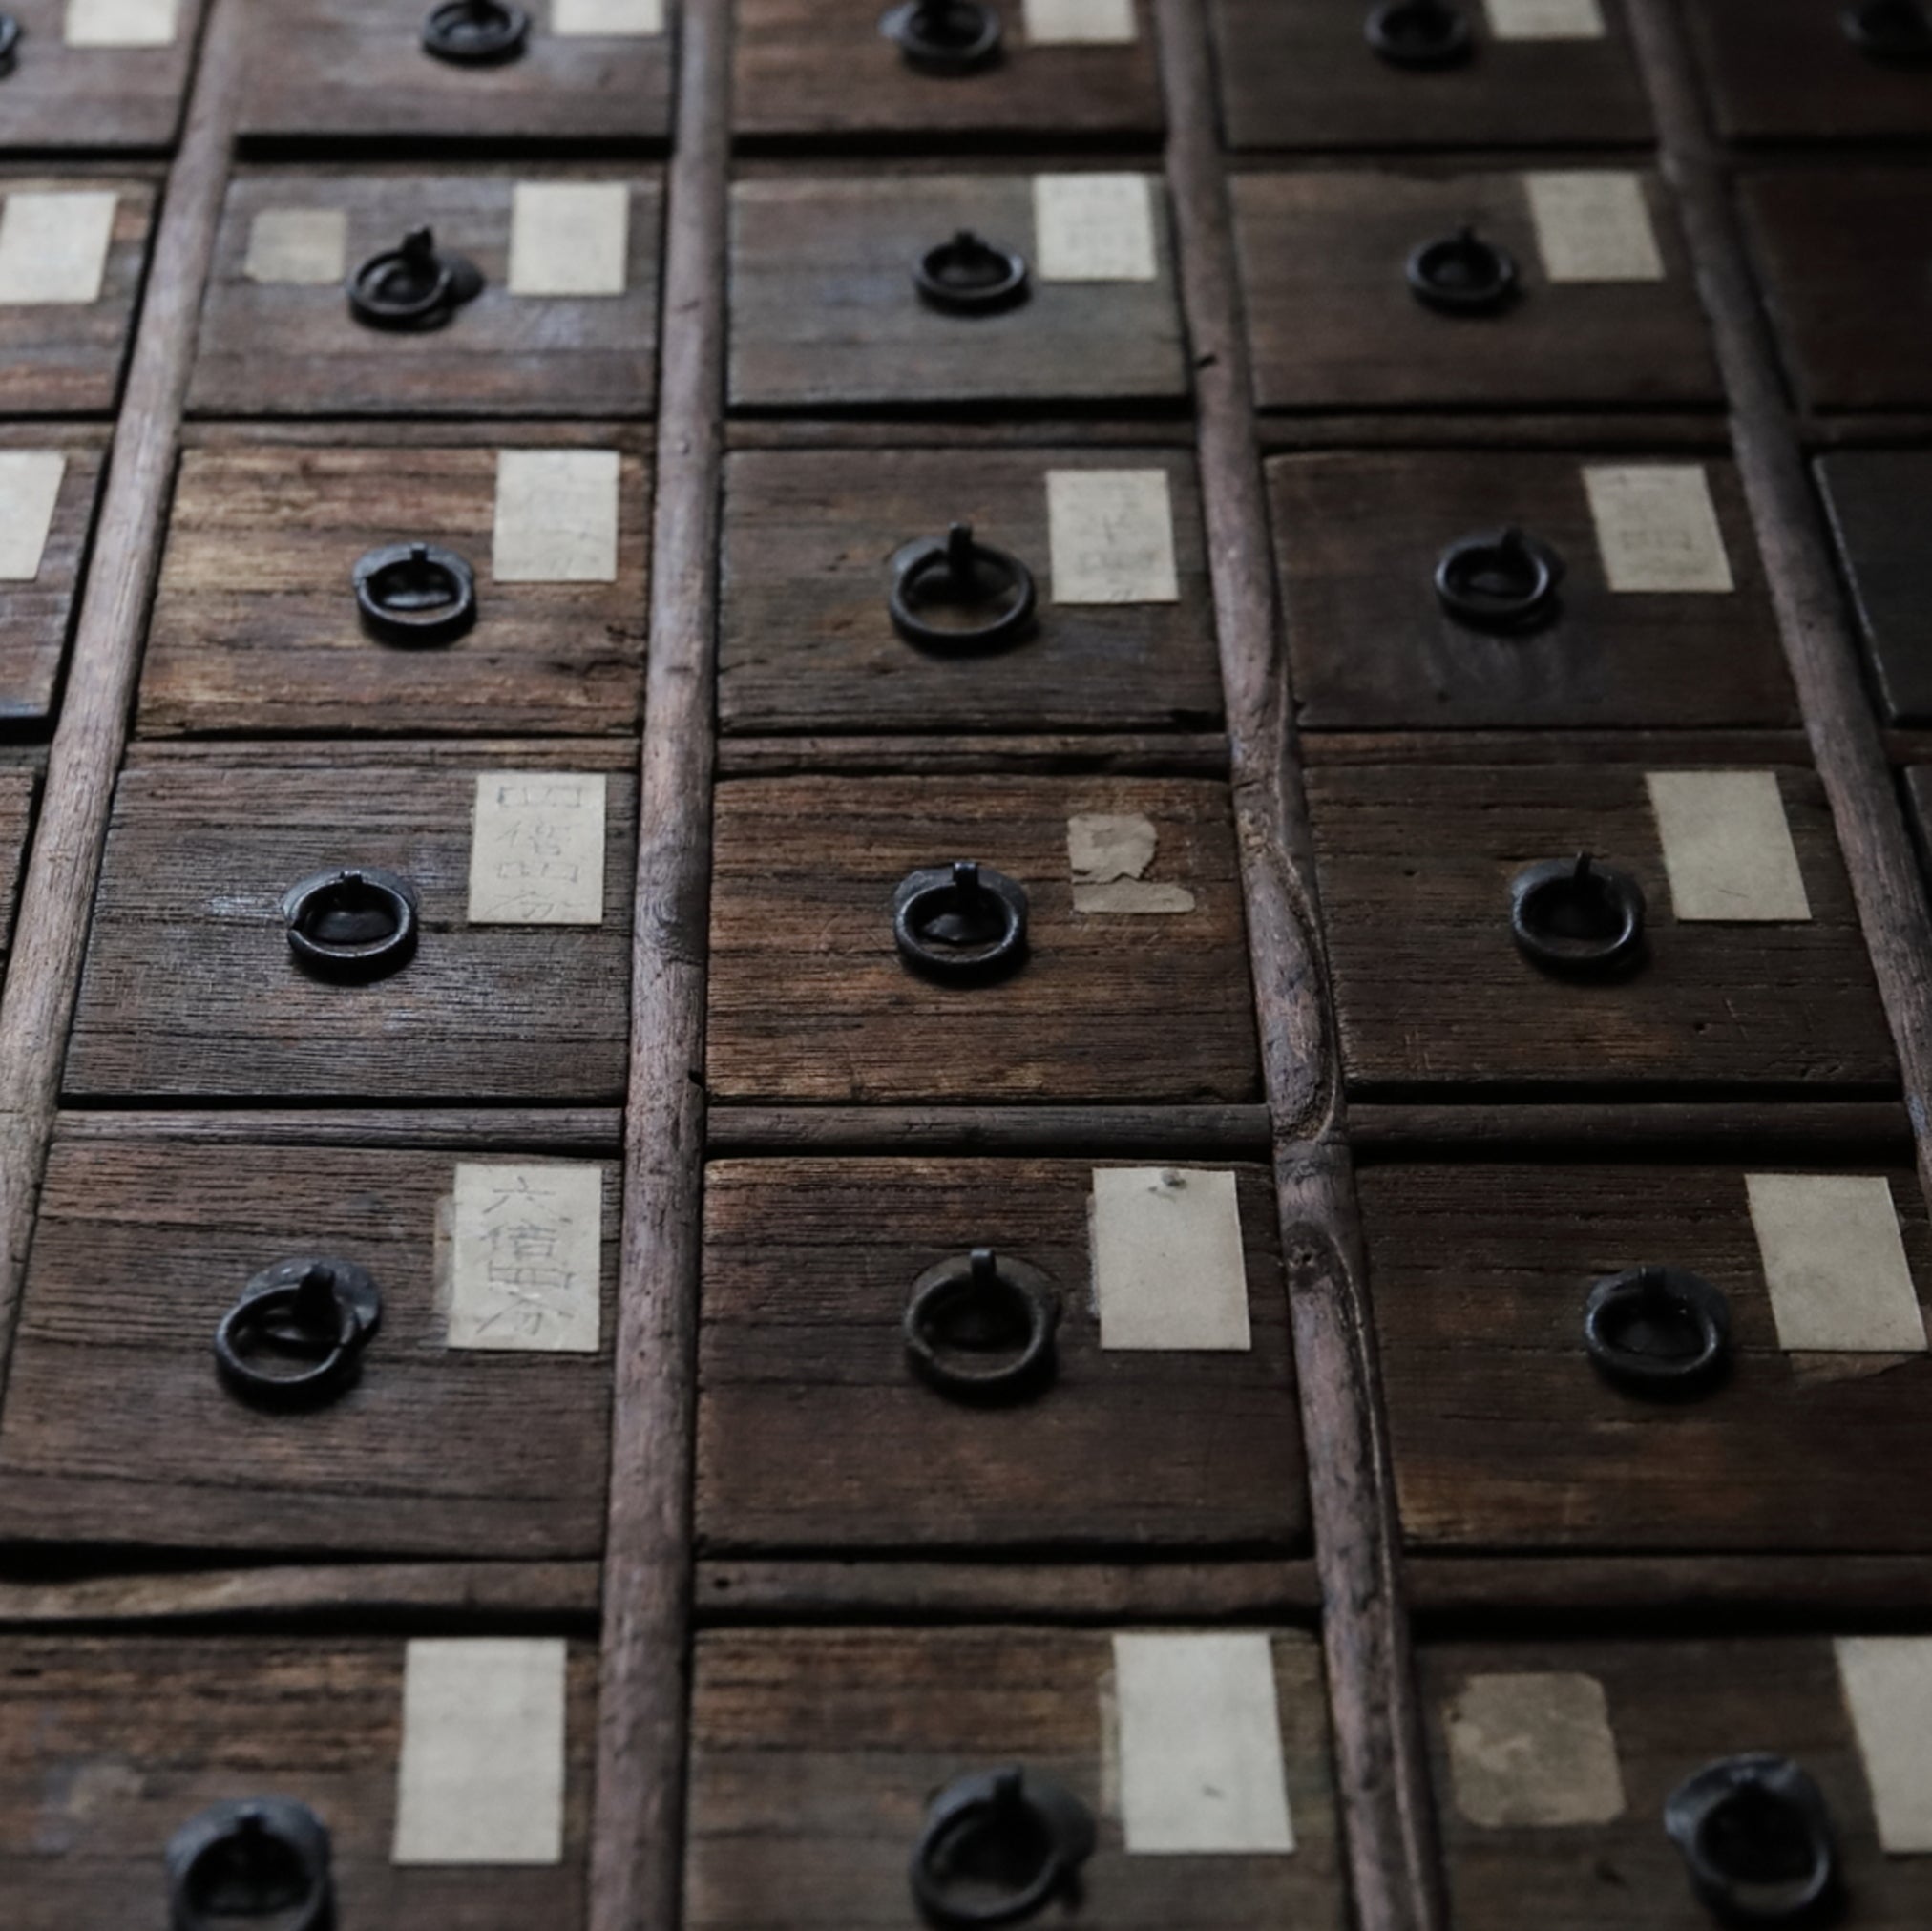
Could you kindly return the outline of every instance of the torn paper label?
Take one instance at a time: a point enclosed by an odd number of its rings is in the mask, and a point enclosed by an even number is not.
[[[1055,470],[1047,472],[1051,602],[1057,605],[1103,605],[1178,601],[1179,594],[1169,481],[1165,470]]]
[[[1461,1816],[1481,1829],[1554,1828],[1606,1824],[1625,1814],[1626,1797],[1605,1690],[1596,1678],[1574,1672],[1479,1674],[1467,1678],[1444,1712],[1454,1801]]]
[[[101,299],[118,201],[118,194],[109,191],[18,191],[7,195],[0,209],[0,305],[91,304]]]
[[[1068,847],[1075,913],[1081,914],[1176,914],[1193,912],[1196,900],[1186,886],[1146,880],[1143,875],[1154,860],[1159,837],[1153,822],[1142,813],[1078,814],[1068,819]]]
[[[1545,274],[1552,283],[1654,282],[1664,280],[1665,270],[1640,176],[1628,172],[1591,170],[1530,173],[1525,179],[1538,247]]]
[[[1733,579],[1705,467],[1698,464],[1585,465],[1583,474],[1607,585],[1615,593],[1725,594],[1734,590]]]
[[[606,798],[607,779],[603,773],[491,772],[477,775],[470,872],[468,917],[471,923],[598,925],[603,917]]]
[[[341,283],[346,279],[348,223],[346,211],[339,208],[262,208],[252,218],[242,271],[247,279],[266,284],[325,285]]]
[[[67,454],[56,451],[0,451],[0,582],[31,582],[38,577],[67,467]]]
[[[1102,1350],[1246,1352],[1251,1345],[1249,1297],[1235,1175],[1228,1171],[1157,1167],[1093,1170],[1090,1235],[1095,1292]]]
[[[655,37],[664,32],[663,0],[552,0],[551,31],[556,37]]]
[[[495,582],[614,582],[617,578],[620,461],[619,451],[593,450],[507,450],[498,451],[494,509],[492,577]]]
[[[1137,40],[1137,28],[1133,0],[1024,0],[1023,18],[1026,42],[1035,47],[1057,45],[1127,45]]]
[[[1835,1174],[1758,1174],[1746,1176],[1748,1201],[1780,1347],[1792,1352],[1844,1353],[1926,1353],[1927,1336],[1887,1178]]]
[[[1036,268],[1044,282],[1097,282],[1153,281],[1158,273],[1152,186],[1149,177],[1139,174],[1040,174],[1033,178]]]
[[[1499,41],[1584,41],[1604,39],[1607,26],[1599,0],[1483,0],[1491,34]]]
[[[630,189],[626,183],[523,182],[514,185],[508,292],[518,297],[612,297],[626,291],[630,218]]]
[[[1813,915],[1774,771],[1650,771],[1646,780],[1670,892],[1672,914],[1678,922],[1807,922]]]
[[[456,1166],[450,1239],[447,1344],[454,1350],[597,1353],[599,1345],[603,1169],[595,1165],[460,1163]]]
[[[1843,1694],[1864,1770],[1881,1850],[1892,1857],[1932,1854],[1932,1639],[1909,1636],[1842,1639],[1834,1644]]]

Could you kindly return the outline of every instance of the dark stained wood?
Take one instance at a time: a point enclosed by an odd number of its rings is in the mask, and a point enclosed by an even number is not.
[[[1932,769],[1922,766],[1915,766],[1903,774],[1907,801],[1918,834],[1921,851],[1932,859]]]
[[[1807,764],[1812,749],[1803,730],[1721,729],[1702,728],[1617,732],[1586,730],[1309,733],[1303,741],[1303,757],[1311,766],[1420,765],[1430,766],[1526,766],[1643,763],[1646,769],[1696,769]]]
[[[1268,470],[1298,717],[1304,729],[1795,725],[1797,712],[1740,490],[1729,464],[1706,465],[1736,588],[1732,594],[1613,593],[1606,582],[1583,476],[1586,455],[1314,454],[1274,459]],[[1433,586],[1438,558],[1459,538],[1515,525],[1554,549],[1566,566],[1555,620],[1528,635],[1497,636],[1456,621],[1443,610]]]
[[[70,0],[12,0],[7,10],[21,25],[22,36],[6,86],[0,89],[0,149],[24,150],[76,148],[124,151],[164,148],[176,138],[203,9],[201,0],[178,0],[176,35],[171,45],[155,48],[68,47],[63,29]]]
[[[621,1115],[617,1109],[547,1107],[519,1110],[386,1107],[368,1114],[336,1110],[252,1110],[119,1112],[75,1110],[61,1115],[58,1131],[69,1142],[133,1139],[146,1141],[187,1140],[206,1144],[255,1144],[470,1149],[484,1147],[502,1155],[520,1150],[613,1152],[620,1143]]]
[[[785,1108],[724,1105],[709,1109],[706,1150],[714,1155],[766,1153],[918,1153],[931,1155],[997,1152],[1026,1154],[1249,1156],[1267,1151],[1270,1141],[1268,1108],[1255,1106],[1109,1108],[1040,1106],[897,1108],[876,1106]]]
[[[816,774],[895,775],[914,766],[924,775],[989,776],[1075,772],[1153,776],[1225,777],[1228,767],[1228,741],[1219,733],[1166,732],[1136,736],[1085,733],[1002,735],[858,737],[787,736],[724,739],[719,745],[718,771],[724,778]]]
[[[1900,1102],[1808,1101],[1802,1107],[1728,1101],[1720,1103],[1644,1102],[1623,1104],[1491,1106],[1462,1103],[1358,1104],[1351,1109],[1351,1144],[1358,1156],[1388,1157],[1388,1151],[1426,1148],[1550,1158],[1564,1152],[1600,1157],[1655,1158],[1678,1149],[1731,1155],[1760,1147],[1789,1154],[1803,1146],[1846,1155],[1853,1147],[1894,1156],[1910,1144],[1910,1118]]]
[[[931,732],[1197,728],[1218,724],[1222,710],[1197,484],[1190,460],[1161,451],[963,452],[934,451],[823,454],[739,453],[727,459],[719,678],[719,717],[724,733],[899,730]],[[1168,475],[1180,598],[1172,603],[1055,604],[1045,481],[1048,471],[1157,469]],[[943,535],[952,521],[971,522],[977,539],[1013,554],[1034,573],[1039,599],[1036,624],[1027,638],[996,653],[922,650],[899,637],[887,612],[895,553],[908,542]]]
[[[34,428],[11,430],[0,448],[62,449],[67,460],[38,573],[32,581],[0,583],[0,722],[39,724],[51,718],[78,606],[83,563],[88,551],[106,462],[104,437],[85,431],[85,440]]]
[[[4,956],[12,939],[18,893],[27,860],[28,847],[37,785],[33,772],[21,769],[0,769],[0,958]]]
[[[1101,1844],[1083,1872],[1082,1915],[1097,1923],[1184,1931],[1255,1931],[1287,1923],[1335,1931],[1345,1922],[1319,1652],[1306,1636],[1277,1635],[1274,1649],[1285,1766],[1297,1851],[1292,1856],[1126,1857],[1113,1805],[1102,1712],[1112,1664],[1105,1634],[1013,1627],[993,1629],[709,1632],[697,1643],[690,1836],[685,1868],[684,1922],[694,1931],[904,1926],[913,1916],[905,1867],[929,1797],[961,1773],[1017,1761],[1063,1784],[1099,1815]]]
[[[1932,1606],[1932,1559],[1921,1556],[1864,1556],[1837,1553],[1826,1563],[1813,1554],[1729,1556],[1639,1556],[1622,1553],[1606,1557],[1416,1556],[1405,1571],[1417,1618],[1492,1634],[1520,1611],[1530,1633],[1547,1632],[1559,1617],[1568,1626],[1680,1635],[1695,1629],[1723,1633],[1738,1628],[1812,1628],[1826,1634],[1851,1627],[1864,1615],[1922,1614]]]
[[[578,734],[636,730],[642,698],[648,501],[647,465],[628,454],[620,470],[618,576],[614,583],[496,583],[491,570],[497,453],[487,449],[268,449],[188,451],[178,472],[143,674],[137,727],[143,734],[514,732]],[[370,638],[360,624],[350,577],[359,556],[377,547],[416,539],[450,547],[475,571],[478,618],[472,630],[447,646],[395,646]]]
[[[1499,172],[1448,177],[1312,171],[1236,175],[1230,181],[1254,367],[1254,400],[1260,409],[1678,406],[1715,404],[1721,394],[1674,210],[1660,181],[1647,178],[1647,194],[1667,279],[1660,283],[1550,284],[1541,265],[1522,174]],[[1411,251],[1473,220],[1480,234],[1514,255],[1522,288],[1513,306],[1496,317],[1456,317],[1431,311],[1412,295],[1403,272]]]
[[[227,196],[206,303],[189,407],[198,413],[636,416],[651,414],[654,398],[662,193],[656,178],[623,163],[566,170],[534,164],[523,168],[455,171],[251,169],[237,173]],[[353,320],[339,285],[260,284],[243,273],[252,219],[262,208],[340,208],[348,214],[347,265],[397,247],[407,229],[430,224],[441,245],[469,258],[485,277],[486,288],[443,328],[417,334],[370,330]],[[506,285],[514,181],[570,179],[629,182],[631,222],[626,291],[620,297],[514,297]]]
[[[1932,453],[1901,451],[1835,452],[1816,463],[1816,472],[1884,713],[1895,724],[1932,724],[1932,626],[1928,626],[1928,603],[1932,603]]]

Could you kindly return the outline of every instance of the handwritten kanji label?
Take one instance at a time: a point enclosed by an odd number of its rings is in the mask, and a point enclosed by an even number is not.
[[[38,577],[67,466],[66,454],[57,451],[0,451],[0,581],[32,582]]]
[[[346,271],[347,212],[341,208],[270,207],[258,210],[251,222],[243,267],[245,278],[263,284],[322,286],[342,283]]]
[[[7,195],[0,208],[0,304],[93,304],[101,298],[118,199],[113,189],[79,191],[19,191]]]
[[[522,297],[612,297],[626,292],[630,191],[625,182],[523,182],[514,188],[508,284],[511,295]]]
[[[602,923],[607,780],[602,773],[486,772],[477,776],[470,873],[468,916],[471,923],[596,925]]]
[[[456,1167],[451,1232],[448,1344],[452,1349],[595,1353],[599,1345],[602,1169],[597,1165],[460,1163]]]

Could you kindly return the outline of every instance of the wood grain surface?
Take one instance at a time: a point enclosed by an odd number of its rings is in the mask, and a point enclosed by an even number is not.
[[[1932,634],[1925,629],[1924,613],[1932,589],[1932,453],[1904,450],[1839,451],[1818,460],[1815,472],[1837,542],[1840,561],[1884,712],[1894,724],[1932,724]]]
[[[32,771],[11,769],[0,770],[0,957],[12,942],[19,887],[26,864],[29,840],[38,785]]]
[[[105,438],[97,431],[70,432],[24,426],[8,435],[0,448],[61,449],[67,460],[37,573],[32,580],[0,583],[0,723],[42,725],[53,712],[68,646],[78,609],[83,564],[89,551],[106,462]]]
[[[0,148],[10,150],[79,149],[127,151],[163,148],[173,142],[178,130],[187,81],[197,48],[204,0],[177,0],[175,39],[164,47],[69,47],[63,28],[71,0],[12,0],[7,10],[23,30],[7,85],[0,89]]]

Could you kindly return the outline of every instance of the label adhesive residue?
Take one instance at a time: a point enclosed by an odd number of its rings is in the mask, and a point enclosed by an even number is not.
[[[1651,282],[1664,280],[1665,268],[1640,178],[1635,173],[1593,170],[1530,173],[1525,178],[1539,251],[1547,279],[1554,283]]]
[[[324,285],[344,282],[346,272],[348,217],[344,208],[262,208],[252,219],[243,264],[243,274],[257,283]]]
[[[1492,35],[1500,41],[1571,40],[1598,40],[1606,36],[1606,25],[1599,0],[1483,0]]]
[[[626,183],[565,182],[517,182],[514,188],[508,288],[513,297],[606,297],[622,295],[627,285],[630,190]]]
[[[599,1345],[603,1169],[595,1165],[458,1163],[455,1172],[450,1242],[447,1346],[461,1350],[596,1353]]]
[[[566,1644],[560,1638],[411,1639],[406,1647],[402,1735],[392,1861],[399,1865],[556,1865],[562,1858],[565,1767]]]
[[[1624,1815],[1626,1796],[1604,1688],[1596,1678],[1573,1672],[1479,1674],[1466,1679],[1445,1711],[1445,1724],[1456,1809],[1472,1824],[1488,1829],[1601,1825]]]
[[[1023,14],[1025,37],[1029,45],[1122,45],[1134,43],[1138,36],[1133,0],[1024,0]]]
[[[1051,599],[1055,605],[1099,605],[1179,601],[1169,482],[1165,470],[1075,470],[1047,472]]]
[[[620,455],[616,451],[559,451],[506,450],[498,451],[494,509],[492,576],[496,582],[615,582],[618,569]]]
[[[1705,467],[1698,464],[1640,464],[1632,465],[1585,465],[1583,474],[1608,588],[1614,593],[1723,594],[1733,592],[1734,583]]]
[[[1848,1353],[1926,1353],[1927,1336],[1888,1182],[1884,1176],[1773,1174],[1746,1176],[1747,1196],[1780,1347],[1792,1352]]]
[[[1068,819],[1068,848],[1075,913],[1091,915],[1180,914],[1193,912],[1196,902],[1193,892],[1183,885],[1146,880],[1144,875],[1154,859],[1159,836],[1152,820],[1141,813],[1078,814]]]
[[[664,31],[663,0],[553,0],[551,31],[556,37],[654,37]]]
[[[0,581],[32,582],[39,574],[67,465],[66,453],[55,451],[0,451]]]
[[[1843,1694],[1864,1768],[1881,1850],[1891,1857],[1932,1854],[1932,1639],[1914,1637],[1840,1639],[1835,1646]]]
[[[477,775],[470,871],[468,916],[470,923],[598,925],[602,923],[607,778],[603,773],[489,772]]]
[[[137,49],[173,45],[178,31],[178,0],[67,0],[63,27],[65,44],[75,49]]]
[[[1806,922],[1813,915],[1774,771],[1650,771],[1645,780],[1658,829],[1675,918],[1680,922]]]
[[[101,297],[118,200],[115,190],[93,191],[20,191],[8,194],[0,210],[0,304],[94,304]]]
[[[1040,279],[1049,282],[1154,281],[1158,273],[1151,181],[1144,174],[1041,174],[1033,178],[1036,264]]]
[[[1260,1633],[1117,1634],[1113,1640],[1118,1722],[1118,1777],[1125,1848],[1132,1855],[1215,1854],[1289,1854],[1295,1849],[1289,1806],[1270,1639]]]
[[[1246,1352],[1251,1345],[1248,1288],[1235,1178],[1231,1172],[1179,1168],[1101,1168],[1092,1174],[1091,1240],[1094,1282],[1102,1350]]]

